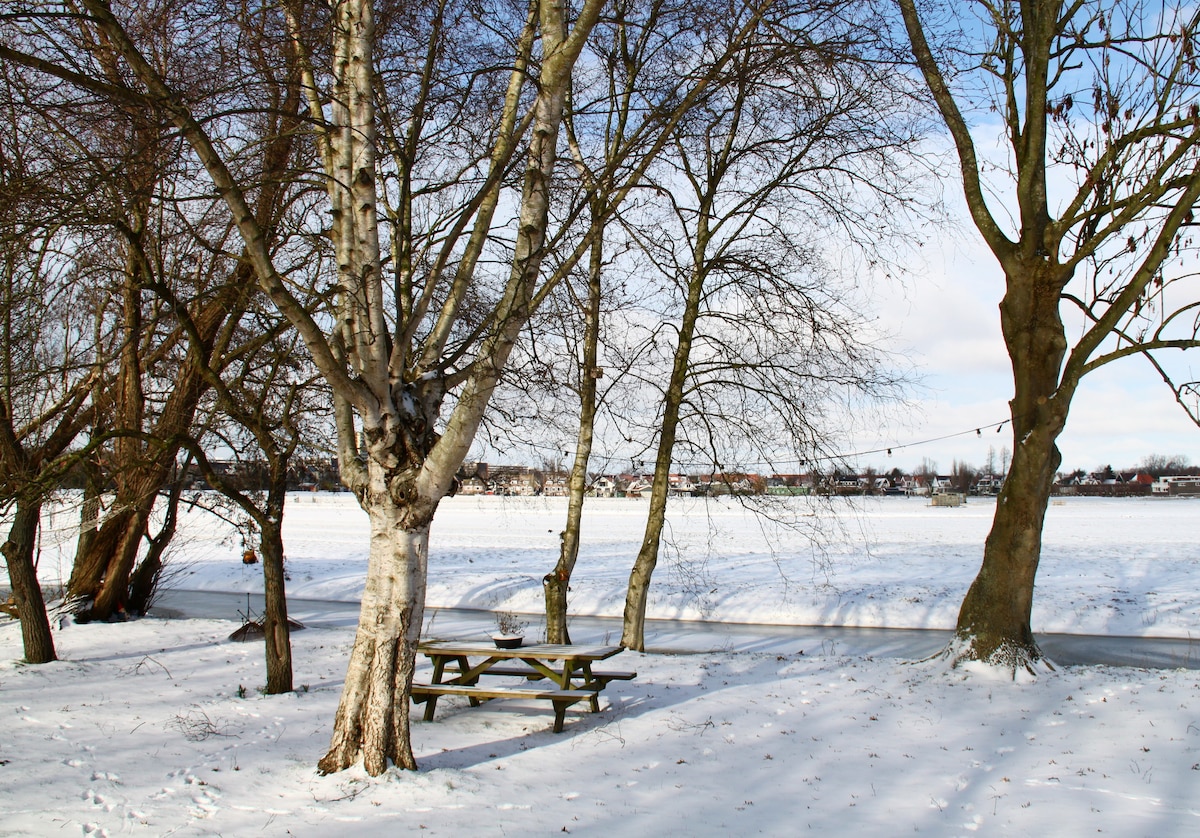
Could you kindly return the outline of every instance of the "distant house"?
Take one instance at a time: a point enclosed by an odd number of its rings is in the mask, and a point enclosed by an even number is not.
[[[542,494],[549,497],[566,497],[569,493],[569,476],[564,472],[549,474],[543,477]]]
[[[514,496],[533,496],[541,493],[542,487],[542,477],[540,472],[525,466],[494,466],[491,471],[490,485],[495,494]]]
[[[594,479],[589,495],[596,497],[612,498],[617,496],[617,481],[613,476],[603,475]]]
[[[766,482],[759,474],[724,472],[698,477],[699,486],[703,493],[710,495],[741,495],[760,494],[764,492],[766,487]]]
[[[695,492],[696,486],[691,477],[684,474],[670,474],[668,478],[668,496],[690,496]]]
[[[864,475],[857,478],[860,488],[866,493],[871,494],[885,492],[891,487],[891,482],[887,477],[881,476]]]
[[[982,474],[971,489],[975,494],[987,496],[998,495],[1003,485],[1004,481],[1004,477],[988,474]]]
[[[775,474],[765,479],[765,489],[767,494],[776,495],[805,495],[810,494],[813,488],[813,479],[811,475],[805,474]]]
[[[922,476],[907,475],[903,475],[896,481],[895,486],[900,489],[903,494],[910,496],[928,496],[931,492],[931,488],[928,481]]]
[[[485,480],[477,475],[472,475],[462,480],[457,493],[464,495],[481,495],[486,494],[489,490],[489,485]]]
[[[651,480],[645,476],[637,475],[631,475],[626,474],[620,476],[618,483],[618,496],[633,498],[640,498],[651,491]]]
[[[1101,497],[1121,497],[1150,495],[1152,491],[1153,480],[1147,475],[1143,475],[1136,472],[1116,473],[1109,466],[1102,470],[1090,473],[1074,473],[1063,480],[1056,489],[1059,494]]]
[[[1152,483],[1152,494],[1156,496],[1200,496],[1200,476],[1162,476]]]
[[[929,478],[929,486],[930,494],[938,494],[950,492],[954,492],[953,483],[953,477],[949,475],[936,475]]]
[[[834,492],[838,494],[856,494],[861,492],[862,488],[856,476],[836,476],[830,480]]]
[[[488,464],[484,462],[469,461],[463,463],[456,475],[459,485],[458,493],[465,495],[482,495],[490,492],[491,488],[488,478]]]

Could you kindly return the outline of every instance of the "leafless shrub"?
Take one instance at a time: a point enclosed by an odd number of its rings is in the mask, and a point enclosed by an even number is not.
[[[194,742],[204,741],[214,736],[225,737],[238,735],[229,731],[229,724],[221,720],[212,718],[201,708],[194,706],[186,712],[175,716],[167,724],[168,728],[180,731],[186,740]]]

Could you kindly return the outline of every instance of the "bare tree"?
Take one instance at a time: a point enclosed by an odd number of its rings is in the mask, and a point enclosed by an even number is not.
[[[82,462],[89,477],[79,547],[67,590],[79,604],[81,619],[104,619],[121,610],[144,611],[153,592],[174,519],[176,456],[209,386],[207,375],[243,349],[233,345],[240,316],[253,297],[253,266],[237,252],[236,233],[217,197],[196,182],[202,171],[182,151],[175,127],[153,100],[125,86],[129,74],[112,39],[77,15],[65,14],[60,29],[16,29],[11,44],[39,45],[63,67],[92,69],[86,85],[48,90],[25,101],[31,113],[41,114],[65,151],[90,178],[76,185],[74,235],[82,244],[76,257],[77,276],[112,284],[108,293],[98,292],[104,342],[112,351],[101,363],[112,365],[111,406],[93,417],[89,454]],[[158,65],[200,105],[225,109],[219,130],[248,137],[242,153],[231,162],[249,193],[256,223],[264,230],[267,246],[278,246],[278,227],[288,202],[305,190],[292,161],[302,101],[298,62],[277,57],[278,79],[264,65],[271,53],[286,53],[287,40],[277,13],[273,34],[255,18],[268,14],[235,4],[223,38],[218,28],[193,31],[173,29],[168,6],[130,10],[132,23],[155,52]],[[152,536],[149,515],[162,491],[168,503],[167,525]],[[107,479],[115,485],[115,501],[101,521],[96,494]],[[48,65],[27,55],[17,57],[32,69],[47,70]],[[67,71],[68,80],[83,82],[84,75]]]
[[[518,21],[511,75],[500,118],[487,133],[486,176],[453,223],[431,262],[408,274],[405,265],[392,265],[397,282],[387,285],[381,254],[377,144],[375,6],[365,0],[337,0],[329,18],[309,18],[316,10],[299,3],[285,3],[292,38],[306,65],[302,84],[325,172],[337,266],[334,327],[327,332],[289,289],[270,252],[268,238],[240,180],[210,132],[210,121],[194,109],[205,103],[186,100],[141,48],[138,36],[102,0],[85,0],[87,19],[118,51],[132,83],[116,85],[49,62],[34,52],[0,49],[1,56],[57,75],[90,90],[151,101],[174,123],[228,206],[262,290],[296,328],[334,394],[343,480],[353,489],[371,518],[371,554],[360,622],[330,749],[319,765],[324,772],[342,770],[361,756],[368,773],[381,774],[390,760],[400,767],[415,768],[408,727],[409,692],[422,620],[429,524],[467,451],[513,345],[532,308],[539,277],[563,104],[572,70],[604,3],[587,0],[570,22],[566,6],[549,0],[532,5],[528,21]],[[525,162],[508,273],[486,297],[476,280],[501,186],[526,137],[520,156]],[[484,317],[468,321],[470,294],[487,299]],[[331,50],[315,50],[310,35],[327,31]],[[511,22],[502,17],[487,23],[500,32]],[[357,460],[360,428],[368,459]],[[524,95],[531,76],[539,82],[531,98]],[[453,406],[441,424],[443,404],[452,397]],[[533,53],[535,31],[541,51]]]
[[[875,34],[851,4],[800,2],[781,8],[782,17],[747,44],[734,44],[734,57],[720,92],[682,122],[671,149],[653,173],[664,209],[660,216],[640,223],[643,254],[674,289],[678,312],[659,322],[651,342],[670,354],[663,393],[648,518],[641,547],[631,572],[625,609],[622,645],[642,650],[649,586],[658,558],[677,443],[684,441],[690,455],[708,460],[717,474],[733,471],[731,460],[755,450],[770,462],[778,453],[768,441],[784,435],[792,458],[812,460],[821,446],[820,407],[836,389],[883,392],[891,383],[874,350],[856,334],[854,314],[839,304],[814,231],[835,232],[848,244],[878,241],[883,219],[909,205],[894,162],[913,138],[900,114],[908,102],[893,76],[864,58],[877,48]],[[710,40],[731,35],[732,21],[714,25]],[[761,426],[773,427],[773,433],[756,433]]]
[[[999,498],[981,569],[961,606],[952,657],[1029,669],[1042,657],[1029,626],[1045,511],[1061,456],[1055,443],[1065,426],[1072,400],[1086,374],[1127,356],[1143,356],[1181,397],[1186,384],[1172,381],[1164,353],[1197,346],[1197,302],[1177,257],[1193,248],[1190,230],[1200,189],[1200,70],[1196,56],[1199,15],[1190,4],[1059,0],[982,0],[944,6],[936,25],[910,0],[898,0],[916,61],[952,138],[971,218],[1005,274],[1005,293],[1000,306],[1002,330],[1014,374],[1012,463]],[[995,164],[979,153],[975,136],[988,130],[996,113],[1008,156]],[[929,32],[947,23],[947,49],[936,51]]]
[[[171,480],[179,439],[188,429],[206,385],[200,369],[229,314],[245,303],[249,270],[224,254],[219,230],[206,241],[196,242],[195,232],[212,233],[213,224],[196,205],[214,206],[211,196],[197,200],[188,192],[197,170],[180,160],[172,126],[143,96],[115,95],[126,79],[120,56],[109,41],[75,16],[66,16],[60,29],[9,32],[11,44],[33,45],[46,38],[46,52],[67,66],[92,69],[92,96],[70,87],[49,87],[23,103],[60,142],[61,150],[87,177],[72,183],[75,212],[70,230],[78,243],[75,281],[111,282],[110,290],[97,292],[99,338],[112,352],[96,363],[112,366],[111,406],[93,417],[90,443],[96,456],[87,462],[102,468],[115,485],[115,502],[105,519],[87,523],[67,588],[84,618],[104,619],[124,609],[143,611],[168,529],[151,537],[147,526],[156,496]],[[188,44],[167,34],[165,17],[150,9],[137,23],[146,38],[157,39],[159,61],[194,83],[198,96],[212,93],[213,78],[197,68],[213,65],[197,59],[205,52],[198,32]],[[165,288],[188,305],[206,343],[190,346],[158,289]],[[219,49],[205,42],[210,58]]]
[[[248,479],[215,470],[208,458],[204,438],[187,444],[207,483],[231,501],[252,521],[256,537],[252,546],[261,559],[264,582],[264,606],[263,625],[268,695],[289,692],[294,688],[289,616],[286,605],[283,524],[287,490],[295,454],[311,446],[315,430],[329,427],[328,395],[315,371],[305,363],[297,335],[289,330],[268,342],[256,340],[254,351],[244,351],[218,375],[214,370],[210,381],[216,397],[216,408],[235,424],[230,428],[214,428],[211,434],[219,439],[221,447],[235,453],[248,474]],[[270,312],[264,323],[247,323],[278,332],[278,319]]]
[[[1169,456],[1155,454],[1146,456],[1138,466],[1138,469],[1155,477],[1160,477],[1166,475],[1181,475],[1194,473],[1195,469],[1191,464],[1187,456],[1178,454]]]
[[[23,194],[11,165],[26,162],[0,154],[0,451],[0,506],[14,515],[2,548],[17,615],[21,624],[26,662],[43,663],[57,659],[36,566],[35,549],[42,508],[70,467],[69,449],[87,425],[94,406],[90,399],[92,370],[85,333],[77,332],[69,290],[62,290],[48,275],[69,270],[69,260],[55,249],[63,245],[52,221],[40,226],[14,216],[37,201],[33,193]],[[32,177],[22,185],[34,186]]]
[[[0,506],[14,516],[2,548],[28,663],[44,663],[57,658],[36,566],[36,541],[42,507],[60,485],[76,458],[71,450],[90,423],[99,401],[103,403],[102,371],[96,363],[99,351],[91,319],[95,309],[86,284],[76,281],[70,225],[77,213],[69,189],[79,183],[80,174],[55,138],[53,128],[35,114],[25,113],[19,103],[41,92],[38,81],[16,67],[0,66]]]
[[[756,40],[774,14],[751,6],[733,13],[731,36],[716,48],[706,35],[709,23],[721,12],[692,0],[613,3],[612,17],[598,26],[591,48],[595,59],[587,74],[576,80],[566,121],[573,161],[580,174],[580,201],[587,206],[589,246],[582,288],[567,280],[559,289],[566,308],[578,311],[579,337],[565,336],[564,344],[572,345],[569,384],[580,404],[569,483],[567,519],[561,535],[561,550],[554,569],[543,577],[548,642],[568,643],[567,595],[580,547],[584,504],[605,372],[599,360],[603,316],[618,305],[614,288],[605,289],[605,274],[612,271],[613,254],[631,248],[630,240],[621,230],[625,193],[654,162],[657,150],[668,144],[680,122],[722,87],[729,64],[745,45]],[[693,68],[686,75],[674,77],[671,70],[679,65]],[[614,227],[623,239],[614,246],[608,234]],[[575,262],[574,252],[560,271]]]
[[[265,296],[256,293],[242,308],[232,310],[213,352],[203,352],[206,339],[187,302],[174,295],[169,287],[157,285],[154,289],[173,310],[192,347],[201,350],[196,363],[213,395],[212,418],[182,441],[209,484],[238,507],[252,522],[264,577],[264,629],[268,695],[293,690],[289,618],[287,614],[282,526],[288,482],[294,455],[313,447],[316,429],[331,430],[327,390],[307,360],[298,335]],[[247,43],[242,99],[251,115],[247,135],[261,137],[261,152],[252,155],[250,176],[258,185],[255,211],[273,249],[294,266],[289,277],[299,297],[312,312],[322,307],[319,294],[304,294],[303,289],[318,289],[329,270],[325,239],[305,234],[313,222],[312,192],[296,174],[311,170],[313,148],[297,140],[303,129],[300,113],[304,98],[300,81],[304,68],[296,43],[289,37],[281,15],[243,6],[231,21]],[[214,470],[205,451],[214,445],[232,452],[253,476],[249,481]]]

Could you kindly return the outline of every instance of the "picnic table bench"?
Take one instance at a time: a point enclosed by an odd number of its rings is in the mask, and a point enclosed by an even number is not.
[[[490,699],[517,698],[551,701],[555,712],[554,732],[561,732],[567,707],[587,699],[593,712],[599,711],[598,694],[612,680],[629,680],[637,677],[635,672],[593,670],[592,663],[610,658],[624,650],[618,646],[580,646],[561,644],[539,644],[509,649],[500,649],[488,644],[469,641],[432,641],[420,644],[419,651],[430,659],[434,667],[430,683],[414,682],[411,693],[414,702],[425,704],[424,720],[433,720],[438,698],[444,695],[465,695],[473,706]],[[551,683],[545,688],[529,685],[479,685],[479,679],[484,675],[519,677],[528,682],[546,680]],[[483,659],[472,664],[471,658]]]
[[[572,682],[576,679],[581,679],[580,689],[594,684],[596,689],[602,689],[612,680],[631,680],[636,678],[637,673],[633,671],[591,670],[587,672],[576,672],[571,674]],[[534,681],[546,678],[545,674],[527,665],[496,665],[489,668],[485,674],[500,676],[510,676],[523,677],[530,681]],[[444,674],[460,672],[456,664],[448,664],[444,670]]]

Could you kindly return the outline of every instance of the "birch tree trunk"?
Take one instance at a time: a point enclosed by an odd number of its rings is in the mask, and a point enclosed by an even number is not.
[[[368,466],[370,486],[360,499],[370,518],[370,547],[368,573],[362,600],[359,623],[334,726],[330,749],[317,765],[322,774],[336,772],[354,763],[361,754],[365,770],[374,777],[386,770],[389,760],[399,768],[416,769],[409,732],[411,684],[423,618],[429,531],[437,502],[415,498],[399,505],[388,488],[388,475],[373,461]]]
[[[360,621],[330,748],[317,767],[323,774],[341,770],[361,756],[366,771],[374,776],[385,771],[389,760],[400,768],[415,769],[409,725],[409,697],[423,615],[429,530],[435,510],[467,453],[522,326],[527,322],[543,255],[559,127],[572,68],[603,3],[590,1],[578,17],[574,33],[568,38],[562,3],[549,0],[539,5],[543,58],[524,179],[512,268],[504,294],[495,309],[496,330],[480,344],[473,369],[439,439],[432,430],[444,392],[441,382],[415,381],[387,410],[394,416],[363,414],[363,424],[368,446],[367,481],[358,497],[371,518],[371,555]]]

